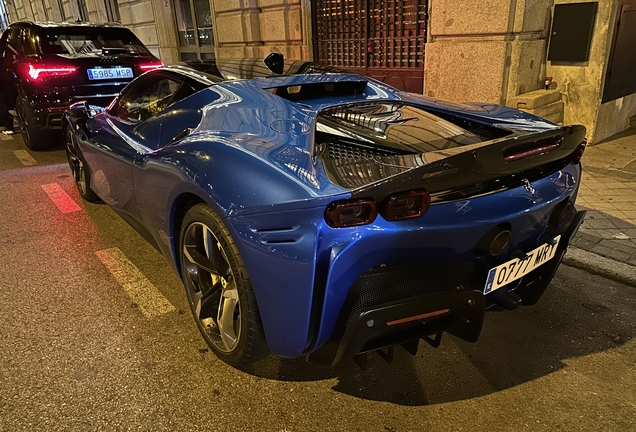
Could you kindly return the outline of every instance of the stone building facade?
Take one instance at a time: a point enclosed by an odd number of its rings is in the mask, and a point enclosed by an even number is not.
[[[421,48],[424,52],[423,94],[452,101],[483,101],[516,106],[526,93],[543,88],[545,76],[553,76],[552,92],[559,101],[550,96],[553,107],[562,111],[555,117],[567,124],[580,123],[587,127],[590,140],[596,142],[627,128],[636,113],[636,93],[601,104],[616,21],[620,11],[619,4],[636,0],[598,0],[589,60],[583,63],[557,64],[546,60],[555,3],[573,3],[581,0],[421,0],[428,8],[426,44]],[[316,34],[311,0],[3,0],[11,21],[27,19],[42,21],[75,20],[79,18],[99,22],[115,20],[132,29],[148,47],[166,63],[195,58],[215,58],[263,57],[270,52],[277,51],[292,59],[314,59]],[[338,4],[381,4],[381,0],[344,0]],[[413,3],[419,0],[384,0],[384,3]]]
[[[599,0],[592,35],[589,60],[585,62],[555,63],[547,60],[551,23],[555,4],[578,3],[583,0],[537,0],[520,2],[516,0],[485,0],[475,1],[453,0],[432,0],[430,6],[430,28],[426,50],[424,94],[453,101],[470,100],[482,100],[516,107],[520,95],[543,88],[546,75],[553,78],[552,88],[561,94],[562,116],[564,124],[584,124],[587,128],[589,141],[598,142],[629,127],[630,121],[636,114],[636,93],[601,104],[613,33],[620,10],[618,0]]]

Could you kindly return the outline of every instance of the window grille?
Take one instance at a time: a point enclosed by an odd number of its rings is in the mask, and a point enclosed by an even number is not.
[[[80,20],[84,22],[88,22],[89,20],[89,16],[86,3],[86,0],[77,0],[79,15]]]
[[[119,22],[121,19],[119,8],[117,0],[105,0],[105,9],[106,7],[107,20],[111,22]]]

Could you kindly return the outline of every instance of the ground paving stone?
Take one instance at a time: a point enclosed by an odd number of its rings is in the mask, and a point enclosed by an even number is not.
[[[615,249],[610,251],[610,252],[607,256],[621,262],[628,262],[630,258],[631,260],[632,254],[623,252],[617,249]]]
[[[609,255],[612,250],[611,248],[605,246],[595,245],[591,250],[591,252],[593,252],[599,255],[604,256],[605,256]]]
[[[618,243],[616,247],[615,246],[615,250],[623,252],[631,255],[632,254],[634,253],[634,247],[629,244],[623,243]]]
[[[573,246],[617,261],[636,266],[636,130],[623,132],[597,145],[588,148],[583,158],[584,169],[579,194],[577,200],[577,208],[587,210],[586,220],[572,242]]]

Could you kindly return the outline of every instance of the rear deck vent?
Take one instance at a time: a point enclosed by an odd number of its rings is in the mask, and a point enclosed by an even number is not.
[[[292,101],[337,97],[354,96],[362,94],[365,90],[367,85],[367,81],[341,81],[339,82],[323,82],[298,85],[267,88],[265,90],[282,98]]]
[[[317,150],[317,154],[324,159],[331,159],[335,160],[346,159],[370,159],[375,157],[399,155],[407,153],[383,147],[372,146],[340,140],[336,141],[330,140],[329,141],[319,142]]]

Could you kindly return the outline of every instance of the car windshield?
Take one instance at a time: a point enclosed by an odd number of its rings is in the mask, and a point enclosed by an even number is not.
[[[52,29],[46,29],[44,34],[40,41],[41,49],[44,54],[91,55],[114,54],[120,53],[139,54],[148,54],[149,52],[145,47],[130,30],[123,28],[79,28],[75,29],[67,28],[56,28]]]

